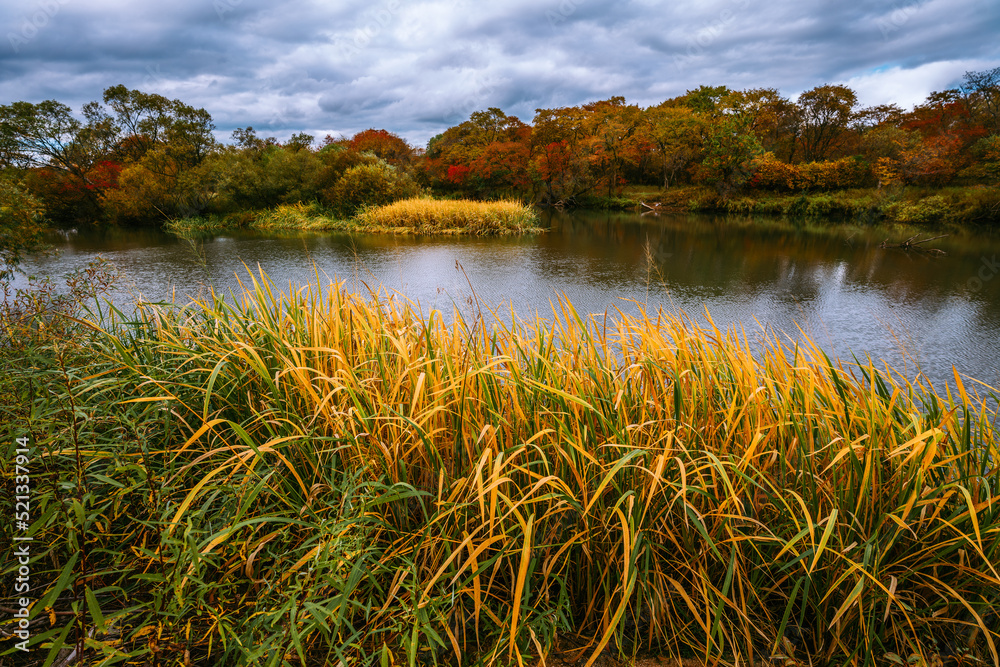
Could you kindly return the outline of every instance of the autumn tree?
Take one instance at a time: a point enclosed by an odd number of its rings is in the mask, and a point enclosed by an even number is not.
[[[611,197],[623,181],[621,174],[626,163],[630,157],[630,145],[634,142],[636,130],[640,124],[642,115],[639,107],[635,105],[626,105],[624,97],[614,97],[609,99],[584,105],[583,109],[589,113],[588,123],[591,160],[597,173],[607,184],[607,196]]]
[[[559,142],[563,142],[568,146],[575,148],[585,139],[589,136],[588,120],[589,116],[588,112],[580,107],[564,107],[552,109],[536,109],[531,128],[531,145],[533,150]]]
[[[537,186],[536,199],[540,203],[553,205],[569,202],[591,190],[595,182],[587,156],[576,150],[565,140],[559,140],[551,143],[535,151],[531,167],[533,178]]]
[[[347,143],[348,147],[358,152],[369,152],[391,164],[408,164],[413,156],[413,149],[404,139],[393,133],[383,129],[368,129],[354,135]]]
[[[970,145],[986,134],[985,128],[974,118],[969,101],[959,89],[949,89],[932,92],[921,105],[916,105],[912,111],[904,115],[900,127],[919,132],[923,137],[940,136],[958,137],[965,146]]]
[[[639,131],[640,137],[649,142],[659,164],[663,187],[667,188],[676,179],[678,172],[692,163],[700,153],[706,122],[700,115],[686,107],[660,105],[646,109],[643,113]]]
[[[964,81],[961,90],[971,111],[980,119],[982,124],[991,135],[1000,132],[1000,66],[992,69],[977,72],[969,71],[964,74]]]
[[[483,189],[489,194],[510,190],[514,191],[527,189],[532,185],[528,170],[530,159],[529,148],[526,141],[496,141],[486,146],[475,159],[468,164],[468,174],[474,174]]]
[[[509,116],[496,107],[483,111],[471,113],[469,120],[449,129],[429,142],[426,154],[425,167],[429,182],[447,187],[460,187],[471,193],[482,196],[489,196],[499,187],[503,189],[511,186],[512,178],[495,179],[505,171],[511,174],[509,158],[513,155],[531,156],[528,147],[531,129],[515,116]],[[476,168],[490,167],[489,178],[481,178]],[[506,144],[503,147],[488,148],[496,144]],[[524,144],[524,148],[519,148],[514,144]],[[507,167],[501,166],[506,161]]]
[[[799,108],[773,88],[759,88],[744,90],[732,90],[719,100],[719,106],[722,112],[736,118],[748,131],[754,135],[765,149],[778,155],[785,155],[790,162],[793,158],[799,131]]]
[[[963,172],[963,176],[968,177],[988,183],[1000,184],[1000,135],[992,135],[979,140],[972,148],[972,153],[975,159],[974,163]]]
[[[951,180],[957,172],[960,166],[959,155],[961,140],[957,137],[938,135],[916,141],[902,151],[898,160],[898,172],[904,182],[941,185]]]
[[[509,116],[500,109],[495,107],[491,107],[484,111],[477,111],[472,113],[468,122],[471,129],[471,139],[483,146],[499,141],[512,141],[523,137],[526,126],[515,116]]]
[[[73,116],[69,107],[54,100],[48,100],[35,104],[22,101],[0,107],[0,146],[4,146],[4,162],[11,167],[31,170],[28,179],[36,193],[42,196],[51,215],[55,218],[80,219],[95,219],[99,213],[98,193],[88,176],[94,166],[104,159],[98,145],[88,141],[82,132],[83,123]]]
[[[880,124],[868,129],[859,137],[857,149],[858,153],[871,164],[875,164],[880,158],[887,158],[893,160],[898,160],[905,149],[920,141],[919,133],[889,124]]]
[[[894,103],[869,106],[858,110],[853,114],[852,125],[855,130],[862,134],[876,127],[893,126],[899,126],[906,112],[898,105]]]
[[[531,128],[529,143],[533,162],[532,168],[538,190],[537,197],[540,202],[552,204],[570,201],[592,190],[597,183],[598,176],[590,158],[591,140],[591,113],[582,107],[564,107],[551,109],[536,109]]]
[[[804,161],[818,161],[828,159],[852,120],[857,101],[856,93],[848,87],[840,85],[823,85],[802,93],[797,101],[801,124],[801,142]]]

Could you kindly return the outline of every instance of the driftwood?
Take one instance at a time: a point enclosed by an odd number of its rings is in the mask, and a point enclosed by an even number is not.
[[[640,200],[640,205],[650,210],[648,210],[643,212],[642,215],[646,215],[650,213],[653,213],[657,215],[661,212],[661,203],[657,202],[652,205],[646,203]]]
[[[913,236],[900,243],[892,244],[888,242],[888,238],[883,241],[878,247],[884,249],[893,248],[905,250],[914,250],[927,253],[943,255],[947,253],[937,248],[924,248],[919,245],[948,236],[947,234],[937,236],[915,241],[919,235]]]

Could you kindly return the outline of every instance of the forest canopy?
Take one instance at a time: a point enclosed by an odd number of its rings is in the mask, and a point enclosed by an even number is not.
[[[89,222],[152,224],[198,215],[224,215],[298,203],[312,203],[347,218],[368,204],[387,203],[422,192],[486,199],[514,196],[541,205],[581,204],[594,197],[615,197],[627,184],[657,187],[704,186],[723,198],[754,192],[795,193],[896,186],[995,185],[1000,181],[1000,68],[966,73],[960,87],[934,93],[908,112],[894,103],[862,108],[855,91],[844,85],[820,85],[791,100],[772,88],[737,90],[722,86],[703,86],[644,109],[618,96],[573,107],[538,109],[529,123],[494,107],[472,113],[469,119],[432,138],[425,149],[417,149],[389,130],[372,128],[348,137],[327,137],[319,142],[304,132],[283,141],[259,135],[253,127],[237,128],[228,143],[216,141],[211,113],[183,102],[117,85],[104,90],[102,101],[86,104],[78,114],[57,100],[0,105],[0,159],[5,237],[16,238],[18,225],[36,226],[43,217],[58,224]]]

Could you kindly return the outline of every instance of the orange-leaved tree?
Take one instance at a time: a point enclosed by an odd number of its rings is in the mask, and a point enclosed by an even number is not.
[[[354,135],[347,143],[350,148],[359,152],[369,152],[391,164],[399,165],[409,163],[413,156],[413,149],[404,139],[393,133],[383,129],[368,129]]]

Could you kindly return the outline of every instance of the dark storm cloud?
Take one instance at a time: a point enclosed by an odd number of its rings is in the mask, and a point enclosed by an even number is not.
[[[261,0],[173,0],[168,3],[139,3],[122,0],[38,0],[0,6],[0,101],[58,99],[77,109],[118,82],[209,109],[223,139],[236,127],[252,125],[261,132],[283,138],[294,132],[349,134],[370,127],[390,128],[418,144],[477,110],[495,106],[530,122],[536,109],[578,104],[619,95],[641,105],[654,104],[703,84],[737,87],[775,87],[791,97],[816,85],[833,82],[853,85],[865,105],[893,101],[909,106],[936,90],[956,84],[964,71],[1000,65],[1000,5],[990,0],[864,0],[860,2],[729,0],[673,2],[646,0],[612,3],[589,0],[518,0],[486,4],[465,0],[373,0],[337,2],[272,3]]]

